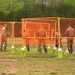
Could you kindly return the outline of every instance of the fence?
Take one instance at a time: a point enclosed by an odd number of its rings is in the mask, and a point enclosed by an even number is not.
[[[6,42],[10,45],[15,45],[16,43],[19,44],[19,43],[22,44],[22,38],[21,40],[22,34],[22,27],[21,22],[0,22],[0,28],[2,24],[3,25],[6,24],[7,26],[6,27],[7,39],[8,41]],[[18,41],[17,39],[18,37]]]
[[[14,45],[17,44],[21,44],[23,46],[26,44],[45,44],[43,43],[48,44],[55,44],[55,40],[54,40],[56,37],[56,30],[58,30],[59,34],[58,32],[59,38],[58,36],[59,40],[59,46],[60,44],[60,39],[61,37],[62,35],[62,43],[65,44],[67,43],[65,42],[67,37],[65,35],[65,31],[69,24],[75,29],[75,25],[74,27],[75,22],[75,18],[67,18],[53,17],[43,17],[41,18],[24,18],[23,17],[22,22],[0,22],[0,25],[2,25],[6,23],[7,24],[7,28],[8,40],[8,44]],[[44,33],[42,34],[42,32],[41,34],[42,30],[44,30]],[[40,28],[42,28],[41,31],[40,30],[39,32]],[[45,36],[40,36],[42,35],[45,34],[43,35]],[[61,35],[60,37],[60,32],[61,34]],[[39,33],[40,31],[40,35]],[[74,42],[75,44],[75,41]]]
[[[39,18],[35,19],[37,18],[32,19],[34,18],[29,18],[25,19],[22,19],[22,31],[23,43],[26,44],[45,44],[43,43],[47,44],[51,44],[54,43],[55,34],[56,28],[56,21],[54,20],[44,20]],[[39,32],[40,32],[40,33],[39,34]],[[44,36],[43,37],[43,35],[44,35]]]

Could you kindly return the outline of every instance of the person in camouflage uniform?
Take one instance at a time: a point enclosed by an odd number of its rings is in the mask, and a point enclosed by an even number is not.
[[[71,25],[69,25],[65,32],[65,33],[67,37],[67,45],[69,53],[70,54],[74,53],[73,52],[73,38],[75,34],[75,32],[74,27],[73,29]]]
[[[1,40],[1,50],[2,52],[2,48],[4,45],[4,49],[6,52],[7,44],[7,24],[3,24],[5,25],[2,25],[0,32]]]
[[[37,37],[39,37],[38,42],[38,52],[41,52],[42,48],[41,47],[41,43],[43,46],[45,54],[47,52],[47,48],[45,42],[46,32],[44,28],[40,25],[40,27],[37,31],[36,34],[37,32]]]

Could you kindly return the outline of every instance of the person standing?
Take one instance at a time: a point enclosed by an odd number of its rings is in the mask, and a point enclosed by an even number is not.
[[[47,48],[45,42],[46,32],[44,28],[43,28],[41,24],[39,29],[38,29],[36,33],[38,38],[39,38],[38,41],[38,52],[41,52],[42,48],[41,47],[41,43],[43,46],[45,54],[47,52]]]
[[[56,34],[54,35],[56,35],[55,42],[55,46],[58,50],[59,46],[59,34],[58,30],[56,30]],[[62,48],[62,42],[61,33],[60,36],[60,48]]]
[[[4,45],[4,49],[6,52],[7,44],[7,24],[4,24],[4,26],[3,24],[0,32],[1,38],[1,50],[2,52],[2,48]]]
[[[74,27],[73,29],[71,25],[69,25],[65,32],[65,33],[67,37],[67,45],[69,53],[70,54],[74,53],[73,52],[73,38],[75,34],[75,32]]]

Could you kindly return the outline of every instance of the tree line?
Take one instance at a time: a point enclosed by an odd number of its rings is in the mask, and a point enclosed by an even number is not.
[[[0,21],[21,21],[22,18],[27,18],[32,17],[30,18],[37,17],[53,17],[51,16],[55,17],[53,16],[58,17],[58,16],[61,17],[69,17],[74,18],[75,16],[75,7],[74,3],[75,5],[75,0],[68,0],[70,1],[66,0],[54,0],[56,1],[52,0],[0,0]]]

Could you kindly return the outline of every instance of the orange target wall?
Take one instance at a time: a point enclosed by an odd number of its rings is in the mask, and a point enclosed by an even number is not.
[[[28,44],[54,44],[55,42],[54,38],[55,38],[56,24],[56,20],[51,20],[39,18],[23,18],[22,21],[22,33],[23,45]],[[38,33],[38,31],[39,32],[39,36]],[[44,29],[44,34],[43,32]],[[39,30],[40,30],[41,31],[39,31]],[[45,36],[42,36],[43,35]]]

